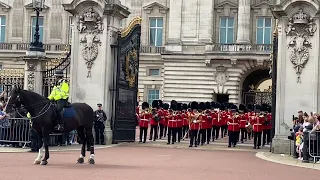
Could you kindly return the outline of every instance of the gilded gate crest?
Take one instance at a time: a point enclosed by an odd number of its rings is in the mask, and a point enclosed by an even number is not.
[[[135,85],[136,77],[138,73],[138,60],[137,51],[133,49],[134,50],[129,51],[129,52],[126,56],[125,67],[126,77],[126,81],[127,79],[130,88],[134,86]]]

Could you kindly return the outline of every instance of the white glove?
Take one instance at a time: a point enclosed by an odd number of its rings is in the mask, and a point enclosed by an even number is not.
[[[193,123],[196,123],[198,121],[194,120]]]

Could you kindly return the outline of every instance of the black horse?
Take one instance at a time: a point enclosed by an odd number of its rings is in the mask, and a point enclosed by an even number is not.
[[[40,95],[34,92],[23,90],[18,87],[14,87],[10,93],[5,111],[7,113],[17,112],[23,106],[30,113],[32,121],[32,128],[34,128],[37,133],[39,140],[39,144],[43,140],[43,145],[41,149],[39,149],[38,157],[35,159],[34,164],[47,165],[49,157],[49,147],[48,149],[50,139],[49,135],[54,129],[55,125],[57,125],[57,116],[55,103],[51,102],[47,98]],[[86,151],[86,145],[88,145],[90,153],[90,157],[88,160],[88,164],[94,164],[94,141],[92,131],[93,124],[94,118],[94,111],[88,104],[84,103],[74,103],[65,108],[64,119],[64,131],[69,132],[76,129],[79,137],[82,142],[81,154],[77,161],[77,163],[83,164]],[[45,150],[45,154],[41,162],[42,154],[43,150]]]

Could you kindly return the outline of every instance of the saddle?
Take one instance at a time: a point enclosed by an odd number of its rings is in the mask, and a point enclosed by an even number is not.
[[[55,110],[56,114],[56,115],[57,117],[59,113],[60,113],[60,114],[62,117],[63,118],[73,118],[75,114],[75,111],[71,103],[69,102],[67,102],[65,106],[63,108],[61,112],[59,112],[58,113],[57,107],[57,103],[55,102],[54,101],[54,105],[56,112]]]

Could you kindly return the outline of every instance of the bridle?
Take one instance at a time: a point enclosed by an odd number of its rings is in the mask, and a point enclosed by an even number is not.
[[[44,107],[39,111],[37,115],[32,117],[32,116],[28,118],[29,117],[24,116],[18,111],[22,109],[21,97],[18,94],[14,102],[10,104],[9,105],[10,100],[12,97],[10,95],[7,101],[7,104],[4,110],[5,111],[8,106],[12,106],[13,110],[21,117],[23,118],[34,119],[38,118],[47,113],[53,104],[51,101],[47,101],[39,103],[32,104],[28,106],[22,106],[25,108],[29,107],[32,108],[36,108],[41,106],[44,105]],[[17,103],[19,103],[18,107],[17,104]]]

